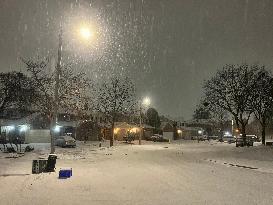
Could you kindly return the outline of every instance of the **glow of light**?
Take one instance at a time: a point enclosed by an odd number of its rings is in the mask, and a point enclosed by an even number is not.
[[[177,133],[180,134],[182,133],[182,130],[177,130]]]
[[[143,105],[148,107],[151,103],[151,101],[149,97],[145,97],[143,100],[142,105],[143,103]]]
[[[198,134],[202,134],[203,133],[201,129],[200,131],[199,129]]]
[[[79,31],[80,32],[80,36],[84,39],[87,40],[91,38],[92,37],[92,33],[90,29],[88,27],[84,26],[82,26]]]
[[[61,132],[60,131],[61,126],[57,125],[56,125],[54,129],[54,132],[59,133],[57,132]]]
[[[139,128],[132,128],[130,131],[130,133],[136,133],[138,129]]]
[[[114,128],[114,134],[117,134],[119,130],[119,128]]]
[[[225,135],[230,135],[230,133],[229,132],[225,132]]]
[[[15,128],[15,126],[13,125],[9,125],[11,126],[7,126],[7,130],[10,131],[14,130]]]
[[[28,126],[26,125],[20,125],[20,127],[19,131],[22,132],[26,132],[28,128]]]

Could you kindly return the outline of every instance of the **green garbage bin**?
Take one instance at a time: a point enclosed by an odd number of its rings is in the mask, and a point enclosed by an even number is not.
[[[47,160],[45,159],[41,159],[39,160],[33,160],[32,167],[32,174],[38,174],[46,171],[47,167]]]

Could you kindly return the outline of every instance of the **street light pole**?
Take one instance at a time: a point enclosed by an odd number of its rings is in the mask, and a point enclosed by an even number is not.
[[[233,133],[234,127],[234,122],[232,118],[231,123],[232,126],[231,127],[232,131],[231,129],[232,136],[233,138],[233,135],[234,131]]]
[[[54,153],[55,151],[55,145],[54,141],[55,141],[53,132],[53,128],[57,126],[58,124],[58,119],[59,101],[59,97],[60,79],[61,72],[62,50],[62,41],[63,35],[62,24],[61,26],[59,36],[58,55],[56,67],[55,78],[54,98],[54,104],[53,102],[54,109],[51,117],[53,117],[53,119],[51,119],[52,126],[51,129],[51,153]],[[87,40],[88,39],[91,37],[91,33],[88,27],[82,27],[80,31],[81,37]]]
[[[139,101],[140,111],[140,128],[139,141],[139,145],[141,145],[141,140],[144,133],[144,128],[142,124],[142,115],[141,117],[142,111],[142,105],[145,106],[144,109],[150,105],[150,98],[147,97],[145,98],[144,99]]]
[[[61,69],[62,51],[62,27],[59,34],[59,37],[58,54],[56,69],[55,76],[55,80],[54,97],[54,112],[53,117],[54,122],[52,124],[54,125],[51,129],[57,126],[58,124],[58,118],[59,100],[59,95],[60,79]],[[51,153],[53,154],[55,151],[55,145],[54,140],[55,142],[54,135],[52,132],[51,137]]]
[[[139,145],[141,145],[142,134],[143,130],[142,125],[142,118],[141,114],[142,110],[141,103],[140,104],[140,127],[139,140]]]

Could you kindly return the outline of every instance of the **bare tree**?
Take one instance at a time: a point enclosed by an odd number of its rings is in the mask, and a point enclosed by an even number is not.
[[[213,107],[209,107],[211,115],[211,119],[216,122],[219,127],[222,133],[226,127],[226,125],[229,120],[229,116],[227,111],[220,107],[216,108],[216,109]]]
[[[106,116],[108,117],[109,122],[111,122],[111,131],[110,146],[113,146],[114,134],[114,125],[116,121],[119,114],[126,114],[130,112],[133,108],[135,105],[135,87],[132,81],[127,77],[112,76],[109,80],[107,80],[103,83],[102,84],[98,90],[98,94],[97,105],[98,111],[102,113]]]
[[[61,68],[60,78],[59,101],[60,107],[65,110],[70,111],[81,108],[84,106],[86,95],[86,91],[90,88],[90,84],[86,77],[86,74],[82,72],[74,72],[70,65],[66,65]],[[41,112],[46,114],[52,113],[53,108],[54,104],[54,92],[55,76],[54,72],[50,72],[49,64],[50,64],[48,59],[35,61],[33,60],[22,60],[26,65],[28,71],[39,94],[36,104]]]
[[[19,110],[28,110],[29,108],[29,102],[34,101],[36,92],[35,88],[32,83],[31,79],[22,73],[20,72],[9,72],[7,73],[0,73],[0,113],[2,113],[8,108],[13,107]]]
[[[194,119],[206,119],[212,122],[213,124],[213,129],[217,129],[219,132],[219,128],[222,133],[226,127],[227,121],[228,123],[229,117],[228,112],[221,107],[211,104],[208,103],[205,99],[201,99],[199,104],[198,104],[193,116]]]
[[[261,125],[262,129],[262,144],[265,144],[265,130],[271,118],[273,111],[273,79],[271,74],[262,67],[256,76],[256,89],[253,89],[254,98],[253,98],[251,102],[254,109],[254,114],[255,116],[258,120]]]
[[[255,77],[258,71],[259,67],[256,65],[249,65],[245,64],[241,65],[234,65],[230,64],[223,67],[223,69],[218,71],[215,76],[205,82],[204,86],[205,94],[205,101],[212,107],[216,108],[221,108],[227,111],[234,117],[237,127],[240,131],[242,135],[244,142],[246,142],[246,136],[245,129],[251,115],[254,111],[251,105],[251,101],[253,100],[253,90],[256,86]]]
[[[211,114],[209,109],[207,108],[209,107],[203,106],[205,105],[201,102],[202,103],[198,104],[195,110],[193,115],[193,119],[199,120],[200,119],[209,119],[211,118]]]
[[[53,73],[50,67],[50,63],[48,59],[42,60],[36,60],[28,59],[30,60],[23,59],[23,61],[26,65],[28,71],[33,81],[34,86],[37,89],[38,95],[35,102],[36,107],[39,112],[47,116],[52,128],[53,124],[53,119],[54,105],[56,104],[54,96],[55,75],[56,69]],[[86,101],[87,92],[90,87],[90,84],[84,72],[74,72],[70,65],[66,65],[61,67],[60,79],[59,80],[60,85],[59,94],[59,108],[69,113],[74,112],[74,113],[84,108]]]

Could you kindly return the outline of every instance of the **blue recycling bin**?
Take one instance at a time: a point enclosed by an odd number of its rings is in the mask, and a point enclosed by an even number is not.
[[[59,178],[63,179],[70,178],[72,175],[72,168],[70,169],[61,169],[59,172]]]

